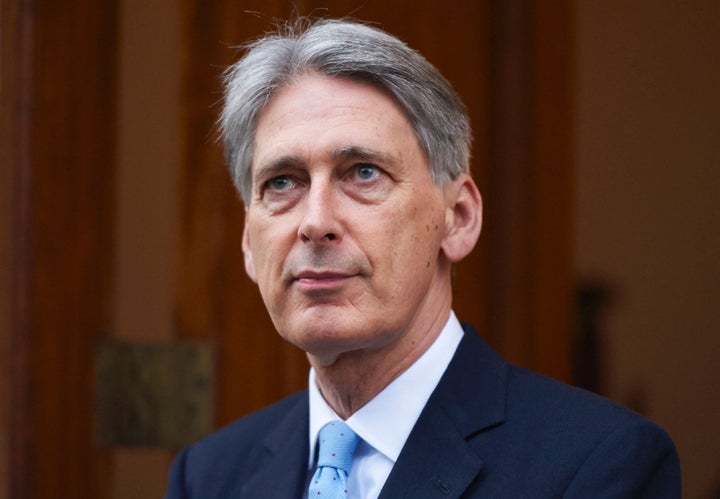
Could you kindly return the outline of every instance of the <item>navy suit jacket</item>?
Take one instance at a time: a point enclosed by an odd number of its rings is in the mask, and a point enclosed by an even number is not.
[[[678,459],[673,443],[662,429],[637,414],[600,397],[513,366],[496,354],[469,326],[464,326],[466,332],[446,372],[423,410],[381,492],[381,499],[417,498],[680,498],[680,475]],[[182,451],[175,460],[170,475],[167,498],[248,498],[277,499],[302,498],[307,477],[308,443],[308,396],[306,390],[243,418]]]

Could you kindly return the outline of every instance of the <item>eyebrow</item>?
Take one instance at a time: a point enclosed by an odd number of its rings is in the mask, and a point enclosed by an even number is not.
[[[383,164],[393,164],[397,163],[397,159],[391,155],[368,147],[350,145],[337,148],[330,153],[330,158],[334,161],[351,159]],[[306,161],[301,156],[291,154],[278,157],[259,165],[255,170],[256,177],[262,174],[263,177],[272,176],[290,168],[299,167],[305,165]]]
[[[373,149],[360,146],[346,146],[336,149],[331,155],[334,160],[343,159],[358,159],[371,162],[377,162],[383,164],[391,164],[396,163],[396,159],[392,155]]]
[[[261,175],[264,177],[272,177],[289,168],[296,167],[303,165],[305,162],[301,157],[294,155],[283,155],[285,156],[278,157],[259,165],[253,169],[253,177],[256,178]]]

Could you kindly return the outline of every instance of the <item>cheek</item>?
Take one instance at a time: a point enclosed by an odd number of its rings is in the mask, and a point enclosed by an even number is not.
[[[416,206],[400,214],[395,211],[395,215],[386,217],[382,225],[382,234],[375,235],[374,256],[378,265],[389,264],[389,273],[396,274],[394,278],[403,281],[412,280],[416,272],[433,269],[439,254],[443,231],[443,213],[439,210]]]
[[[404,221],[404,225],[411,234],[413,241],[420,246],[417,248],[422,251],[422,247],[434,247],[438,245],[443,233],[444,225],[444,212],[441,205],[436,207],[437,203],[428,202],[428,206],[417,205],[413,208]]]
[[[287,254],[287,247],[286,238],[278,231],[258,224],[252,227],[250,231],[251,241],[250,245],[253,257],[253,260],[261,290],[265,289],[273,283],[278,277],[273,275],[281,271],[283,263]]]

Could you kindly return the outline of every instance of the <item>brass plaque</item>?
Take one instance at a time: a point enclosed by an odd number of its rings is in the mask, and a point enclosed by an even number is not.
[[[108,341],[98,348],[96,359],[95,433],[97,442],[102,445],[163,447],[175,449],[196,441],[213,429],[214,350],[209,343],[200,341],[177,341],[159,344],[140,344],[115,341]]]

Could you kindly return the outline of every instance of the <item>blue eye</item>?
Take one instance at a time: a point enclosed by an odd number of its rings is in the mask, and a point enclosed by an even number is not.
[[[275,177],[267,181],[267,187],[273,190],[280,191],[290,188],[293,184],[292,180],[287,176],[283,175],[281,176]]]
[[[378,169],[374,165],[364,164],[358,166],[356,170],[356,176],[362,180],[370,180],[378,174]]]

